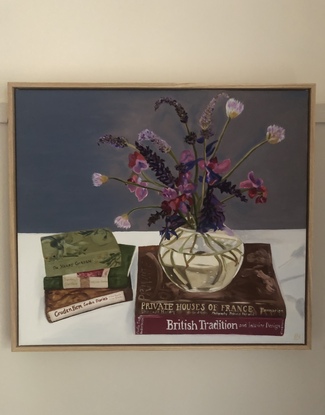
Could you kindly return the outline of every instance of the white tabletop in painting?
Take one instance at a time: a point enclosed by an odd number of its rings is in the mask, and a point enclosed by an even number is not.
[[[53,323],[49,323],[45,317],[43,283],[44,271],[44,263],[41,250],[40,238],[44,234],[18,234],[18,251],[19,263],[18,276],[19,296],[18,300],[19,310],[19,346],[74,345],[139,345],[214,344],[287,344],[291,343],[300,344],[304,343],[305,319],[304,313],[305,293],[305,268],[306,230],[294,229],[296,230],[274,230],[240,231],[235,232],[247,243],[252,242],[271,243],[274,267],[287,308],[286,328],[284,336],[219,335],[134,335],[134,301],[102,308]],[[150,245],[159,243],[159,232],[117,232],[113,234],[119,243],[138,245]],[[132,264],[131,275],[133,288],[135,293],[136,285],[137,255]]]

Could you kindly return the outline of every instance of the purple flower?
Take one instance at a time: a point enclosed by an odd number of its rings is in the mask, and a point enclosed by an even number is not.
[[[184,141],[188,144],[190,145],[194,145],[197,139],[197,136],[195,132],[189,132],[189,134],[185,137]]]
[[[196,188],[194,184],[190,181],[191,176],[191,172],[188,172],[184,173],[180,172],[179,176],[176,182],[177,186],[177,190],[182,194],[193,194]]]
[[[127,214],[123,214],[123,215],[116,217],[114,221],[115,225],[119,228],[125,229],[129,229],[131,226],[130,222],[129,221],[128,216]]]
[[[152,131],[148,129],[145,129],[138,134],[138,142],[141,143],[144,141],[150,141],[158,146],[159,150],[164,153],[168,153],[171,149],[171,146],[164,140],[157,135]]]
[[[217,183],[216,183],[215,187],[219,189],[221,193],[226,193],[240,199],[243,202],[247,202],[248,200],[245,195],[244,195],[240,189],[237,189],[236,185],[229,181],[225,180],[222,181]]]
[[[232,98],[231,98],[227,101],[226,106],[226,112],[227,116],[231,119],[235,118],[241,114],[244,108],[244,104],[239,101]]]
[[[154,224],[160,219],[162,219],[166,217],[168,215],[166,211],[164,210],[160,210],[162,211],[156,211],[155,213],[151,214],[148,220],[148,225],[149,227]]]
[[[128,141],[123,137],[115,136],[117,137],[115,137],[110,134],[109,135],[105,135],[99,138],[98,143],[98,145],[105,143],[112,145],[114,147],[118,148],[122,148],[127,147],[128,143]]]
[[[175,180],[169,168],[165,164],[165,160],[160,157],[147,146],[146,147],[142,146],[137,142],[135,142],[136,147],[140,153],[144,156],[150,168],[155,174],[158,179],[164,184],[170,188],[174,184]]]
[[[160,235],[168,240],[170,239],[171,235],[173,235],[177,237],[175,230],[186,223],[185,219],[181,216],[177,214],[173,214],[175,215],[170,215],[165,217],[165,224],[166,226],[160,231]]]
[[[92,178],[93,184],[95,187],[99,187],[100,186],[109,180],[107,176],[99,173],[93,173]]]
[[[209,129],[211,125],[212,119],[212,114],[214,110],[217,100],[217,99],[215,96],[210,102],[204,111],[199,121],[200,127],[204,131]]]
[[[164,200],[169,201],[175,199],[178,195],[177,191],[174,189],[170,188],[166,188],[162,191],[162,195],[164,199]]]
[[[276,144],[280,142],[285,139],[285,129],[279,126],[275,125],[272,125],[267,128],[266,138],[270,144]]]
[[[213,188],[209,187],[207,190],[203,203],[203,208],[201,212],[201,215],[199,219],[198,232],[205,233],[211,230],[222,230],[224,227],[224,223],[225,219],[223,206],[221,202],[214,196],[213,192]]]
[[[188,119],[188,115],[182,105],[179,103],[174,99],[167,97],[163,97],[156,101],[156,102],[154,107],[156,111],[159,108],[162,103],[166,103],[174,107],[178,116],[179,116],[181,122],[183,123],[187,123]]]

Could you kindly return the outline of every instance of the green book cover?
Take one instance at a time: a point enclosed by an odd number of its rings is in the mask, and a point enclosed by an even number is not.
[[[44,260],[46,276],[54,276],[100,269],[117,267],[121,265],[121,255],[119,247],[115,238],[111,231],[105,227],[100,229],[94,229],[50,235],[41,238],[41,243]]]
[[[57,290],[75,288],[108,288],[115,289],[124,288],[130,285],[130,269],[135,250],[135,246],[131,245],[120,244],[119,247],[121,254],[121,266],[112,268],[108,270],[103,268],[102,276],[98,277],[88,277],[75,275],[76,281],[69,275],[54,276],[50,277],[46,276],[44,279],[44,290]]]

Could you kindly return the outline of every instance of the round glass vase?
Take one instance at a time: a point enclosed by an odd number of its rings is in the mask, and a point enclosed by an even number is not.
[[[230,283],[237,273],[243,261],[244,247],[243,243],[238,236],[233,233],[228,227],[223,230],[211,231],[205,233],[201,233],[189,228],[181,227],[176,229],[176,236],[172,235],[169,240],[163,237],[160,243],[158,253],[158,258],[161,265],[168,278],[177,286],[181,289],[188,292],[213,292],[221,290]]]

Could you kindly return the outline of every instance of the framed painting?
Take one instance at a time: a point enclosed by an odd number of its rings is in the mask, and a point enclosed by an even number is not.
[[[238,86],[195,84],[83,84],[9,83],[10,198],[12,350],[84,350],[212,348],[267,348],[308,349],[311,337],[310,294],[312,170],[315,89],[314,84]]]

